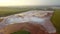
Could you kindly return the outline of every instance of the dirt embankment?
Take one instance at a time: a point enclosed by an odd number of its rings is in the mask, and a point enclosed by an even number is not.
[[[38,33],[43,34],[47,34],[49,33],[45,30],[46,29],[41,26],[41,25],[28,23],[19,24],[20,23],[16,24],[10,25],[0,30],[0,32],[4,33],[5,34],[9,34],[15,32],[16,32],[23,29],[28,31],[32,34],[40,34]]]

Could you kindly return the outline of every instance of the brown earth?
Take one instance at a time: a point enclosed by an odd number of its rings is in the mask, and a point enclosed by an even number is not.
[[[4,20],[2,19],[0,19],[0,22]]]
[[[28,31],[32,34],[49,34],[44,27],[38,24],[32,24],[27,22],[25,23],[19,23],[11,25],[9,25],[6,27],[0,30],[0,33],[5,34],[9,34],[23,29]]]

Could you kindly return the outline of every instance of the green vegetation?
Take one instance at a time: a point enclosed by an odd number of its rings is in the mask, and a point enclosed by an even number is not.
[[[18,13],[24,12],[29,10],[31,9],[25,8],[10,8],[6,7],[8,8],[4,7],[2,8],[0,8],[0,18],[2,16],[6,16]]]
[[[18,13],[24,12],[32,9],[30,8],[8,8],[4,7],[6,8],[0,8],[0,18],[2,16],[6,16]],[[53,14],[52,21],[55,26],[57,30],[58,34],[60,34],[60,9],[55,9],[54,16]]]
[[[10,34],[30,34],[30,32],[23,30],[18,31]]]
[[[60,34],[60,9],[55,9],[54,16],[53,14],[52,21],[55,26],[57,30],[58,34]]]

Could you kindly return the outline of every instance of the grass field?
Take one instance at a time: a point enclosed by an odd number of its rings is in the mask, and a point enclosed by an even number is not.
[[[60,9],[55,9],[54,16],[53,14],[52,21],[55,26],[57,30],[58,34],[60,34]]]
[[[6,16],[18,13],[24,12],[30,10],[29,8],[0,8],[0,18],[2,16]]]
[[[11,15],[12,14],[24,12],[28,10],[30,9],[22,8],[23,9],[19,8],[11,8],[13,9],[9,8],[0,8],[0,17],[3,16]],[[55,11],[53,17],[52,16],[52,21],[55,26],[57,30],[58,34],[60,34],[60,9],[55,9]]]

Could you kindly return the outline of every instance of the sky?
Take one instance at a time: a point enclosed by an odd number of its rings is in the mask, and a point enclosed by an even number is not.
[[[43,5],[60,5],[60,0],[0,0],[0,6],[31,6],[40,5],[38,6]]]

